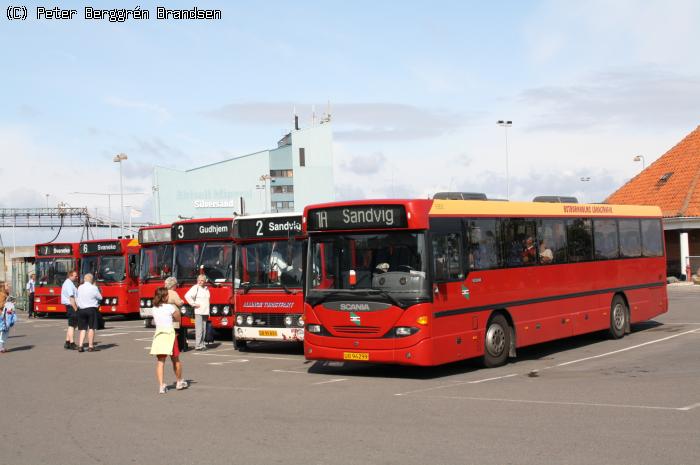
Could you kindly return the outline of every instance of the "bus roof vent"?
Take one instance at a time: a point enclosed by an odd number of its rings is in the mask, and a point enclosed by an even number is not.
[[[462,192],[439,192],[434,194],[433,199],[438,200],[487,200],[486,194],[482,193]]]
[[[538,196],[533,199],[533,202],[561,203],[578,203],[577,197],[567,196]]]

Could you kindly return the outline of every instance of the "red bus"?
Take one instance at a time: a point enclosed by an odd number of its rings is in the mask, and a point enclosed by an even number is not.
[[[139,231],[138,239],[141,246],[139,265],[139,300],[140,316],[143,320],[146,327],[152,327],[152,302],[156,289],[163,286],[165,279],[172,275],[173,257],[173,245],[171,241],[171,224],[142,227]]]
[[[102,239],[80,242],[81,264],[80,268],[81,282],[83,276],[88,273],[93,274],[96,284],[100,289],[103,299],[98,311],[104,314],[114,314],[134,316],[139,314],[138,263],[140,247],[137,239],[131,238],[121,238],[117,239]]]
[[[50,314],[65,314],[65,308],[60,301],[61,288],[70,271],[79,271],[79,243],[48,243],[48,244],[35,244],[35,272],[36,276],[35,295],[35,309],[37,313]]]
[[[302,280],[303,276],[303,252],[305,244],[305,238],[302,233],[302,213],[281,213],[240,217],[234,219],[234,237],[237,245],[235,287],[235,327],[233,333],[235,347],[240,350],[245,350],[248,341],[279,341],[302,342],[304,333]]]
[[[210,320],[215,329],[226,328],[231,330],[233,325],[232,290],[234,246],[232,231],[233,218],[211,218],[209,219],[196,219],[177,222],[171,225],[171,238],[174,244],[173,263],[173,274],[178,282],[177,292],[183,300],[186,292],[194,285],[199,274],[205,274],[209,280],[210,300]],[[194,309],[186,303],[182,309],[181,327],[194,328]]]
[[[305,356],[312,360],[350,360],[417,365],[436,365],[480,356],[487,367],[505,364],[519,347],[605,329],[616,339],[630,331],[630,324],[646,320],[667,311],[666,270],[660,209],[654,207],[587,204],[441,200],[386,200],[324,204],[306,207],[305,216],[309,240],[305,300]]]

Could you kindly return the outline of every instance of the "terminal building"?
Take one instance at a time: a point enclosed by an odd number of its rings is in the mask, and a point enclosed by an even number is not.
[[[295,129],[281,139],[274,148],[236,157],[183,171],[164,167],[154,167],[153,183],[156,220],[162,224],[185,218],[227,217],[237,214],[301,211],[307,204],[334,201],[332,132],[330,118],[326,117],[320,123],[304,129],[299,129],[295,121]]]

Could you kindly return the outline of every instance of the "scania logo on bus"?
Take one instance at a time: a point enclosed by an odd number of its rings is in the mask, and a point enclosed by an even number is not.
[[[371,310],[370,305],[367,303],[342,303],[339,305],[339,309],[343,311],[367,311]]]
[[[362,302],[340,301],[336,301],[334,302],[324,302],[323,307],[330,310],[335,310],[347,312],[361,312],[385,310],[391,307],[391,304],[379,302]]]

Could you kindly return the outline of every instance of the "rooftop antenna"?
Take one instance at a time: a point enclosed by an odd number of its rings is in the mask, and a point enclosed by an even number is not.
[[[293,109],[294,125],[295,130],[299,130],[299,121],[298,116],[296,111],[296,107],[294,105]]]
[[[311,123],[312,127],[315,126],[316,117],[315,110],[315,105],[312,105],[312,119]]]

